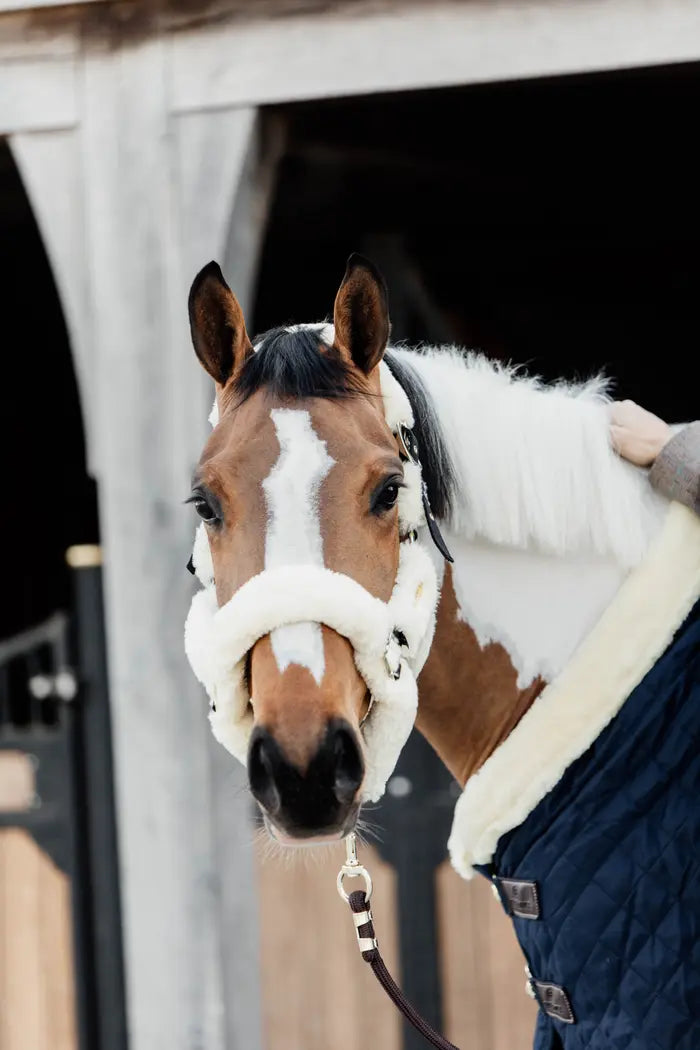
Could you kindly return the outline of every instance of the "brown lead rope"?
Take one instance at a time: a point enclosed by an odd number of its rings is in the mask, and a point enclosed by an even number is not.
[[[387,969],[378,948],[372,921],[372,915],[367,904],[365,890],[358,890],[349,894],[348,901],[352,910],[362,957],[369,964],[376,977],[398,1009],[426,1040],[437,1050],[459,1050],[455,1046],[432,1028],[407,1000]],[[369,947],[363,950],[363,942],[368,943]]]
[[[378,948],[369,902],[372,892],[372,882],[368,871],[358,862],[356,850],[356,836],[352,833],[346,837],[346,863],[342,866],[337,879],[338,892],[351,908],[360,951],[363,959],[369,963],[377,979],[399,1010],[424,1038],[438,1050],[459,1050],[456,1046],[444,1038],[429,1025],[408,1001],[387,970]],[[359,877],[364,879],[365,889],[346,894],[343,887],[344,877]]]

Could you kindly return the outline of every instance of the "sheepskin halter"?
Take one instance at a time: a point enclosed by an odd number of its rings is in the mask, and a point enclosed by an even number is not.
[[[361,801],[376,801],[382,794],[415,721],[417,706],[417,678],[432,644],[439,593],[436,566],[428,547],[430,535],[443,556],[450,557],[430,510],[413,432],[414,420],[409,398],[384,361],[379,366],[385,419],[398,441],[404,465],[404,484],[398,498],[400,541],[399,565],[393,591],[385,603],[348,576],[317,565],[286,565],[264,570],[246,582],[222,608],[217,605],[212,560],[204,524],[198,527],[191,563],[203,587],[193,598],[185,627],[185,649],[193,671],[210,696],[210,721],[215,738],[245,765],[254,720],[245,672],[247,655],[257,641],[278,627],[309,621],[326,625],[348,639],[353,648],[356,665],[370,692],[370,709],[362,725],[366,769]],[[216,424],[216,410],[209,419]]]

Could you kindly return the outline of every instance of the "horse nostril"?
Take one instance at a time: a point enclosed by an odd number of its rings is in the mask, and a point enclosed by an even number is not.
[[[281,802],[279,793],[275,780],[275,743],[269,733],[263,729],[257,729],[254,733],[250,745],[248,757],[248,774],[251,791],[256,800],[272,815],[278,812]]]
[[[277,829],[297,837],[340,830],[348,818],[364,774],[364,764],[359,742],[350,724],[337,718],[329,722],[317,752],[305,769],[300,769],[290,761],[279,741],[265,728],[258,726],[253,730],[248,753],[248,779],[252,794]]]
[[[354,735],[350,728],[338,727],[333,731],[332,744],[332,750],[334,761],[334,776],[333,791],[339,803],[347,804],[352,801],[363,779],[364,769],[362,757]]]

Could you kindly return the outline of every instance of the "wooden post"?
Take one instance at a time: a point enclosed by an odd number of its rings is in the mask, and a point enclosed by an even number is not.
[[[228,224],[225,205],[213,209],[205,174],[192,181],[182,161],[182,130],[169,112],[164,40],[157,38],[87,52],[84,63],[82,125],[88,255],[99,427],[99,494],[104,535],[106,600],[125,929],[129,1025],[131,1050],[219,1050],[236,1044],[253,1050],[260,1045],[250,831],[243,807],[230,805],[225,835],[236,844],[236,868],[222,870],[215,817],[216,789],[212,779],[212,746],[204,699],[184,657],[182,631],[194,584],[185,569],[195,531],[192,516],[182,504],[205,433],[209,385],[189,346],[186,305],[189,277],[184,232],[192,229],[197,211],[208,229],[207,248],[213,249]],[[195,159],[234,177],[237,165],[227,154],[229,139],[222,133],[207,156],[199,150]],[[231,969],[240,944],[249,947],[247,981],[240,987],[230,986]],[[223,894],[237,894],[237,927],[222,923]],[[234,151],[247,143],[243,136],[229,140]],[[207,141],[207,129],[200,127],[196,139]]]
[[[235,262],[233,279],[250,295],[274,166],[271,152],[263,148],[258,113],[252,108],[173,114],[168,91],[167,44],[158,34],[138,45],[118,39],[86,43],[70,57],[74,108],[29,136],[18,127],[11,144],[42,231],[66,315],[81,394],[90,469],[98,481],[105,564],[105,594],[124,927],[126,990],[131,1050],[215,1050],[238,1045],[254,1050],[261,1044],[257,931],[249,809],[235,782],[243,773],[210,736],[204,698],[184,658],[182,629],[194,585],[185,570],[194,532],[193,517],[183,505],[191,471],[204,441],[213,392],[190,347],[186,310],[187,289],[196,269],[213,257]],[[240,200],[256,200],[255,222]]]

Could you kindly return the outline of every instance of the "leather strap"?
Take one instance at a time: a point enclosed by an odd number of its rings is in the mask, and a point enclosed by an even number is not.
[[[387,970],[378,948],[371,913],[368,907],[364,889],[348,894],[348,901],[354,914],[362,914],[362,918],[368,920],[355,927],[362,957],[369,964],[378,980],[391,999],[403,1015],[426,1040],[437,1050],[459,1050],[456,1046],[437,1033],[410,1004]]]
[[[421,498],[425,518],[431,537],[437,548],[445,559],[451,564],[454,560],[445,542],[433,513],[430,505],[427,486],[425,481],[421,476]],[[396,436],[399,447],[400,458],[413,463],[422,469],[418,444],[416,437],[412,430],[404,424],[399,424]]]

